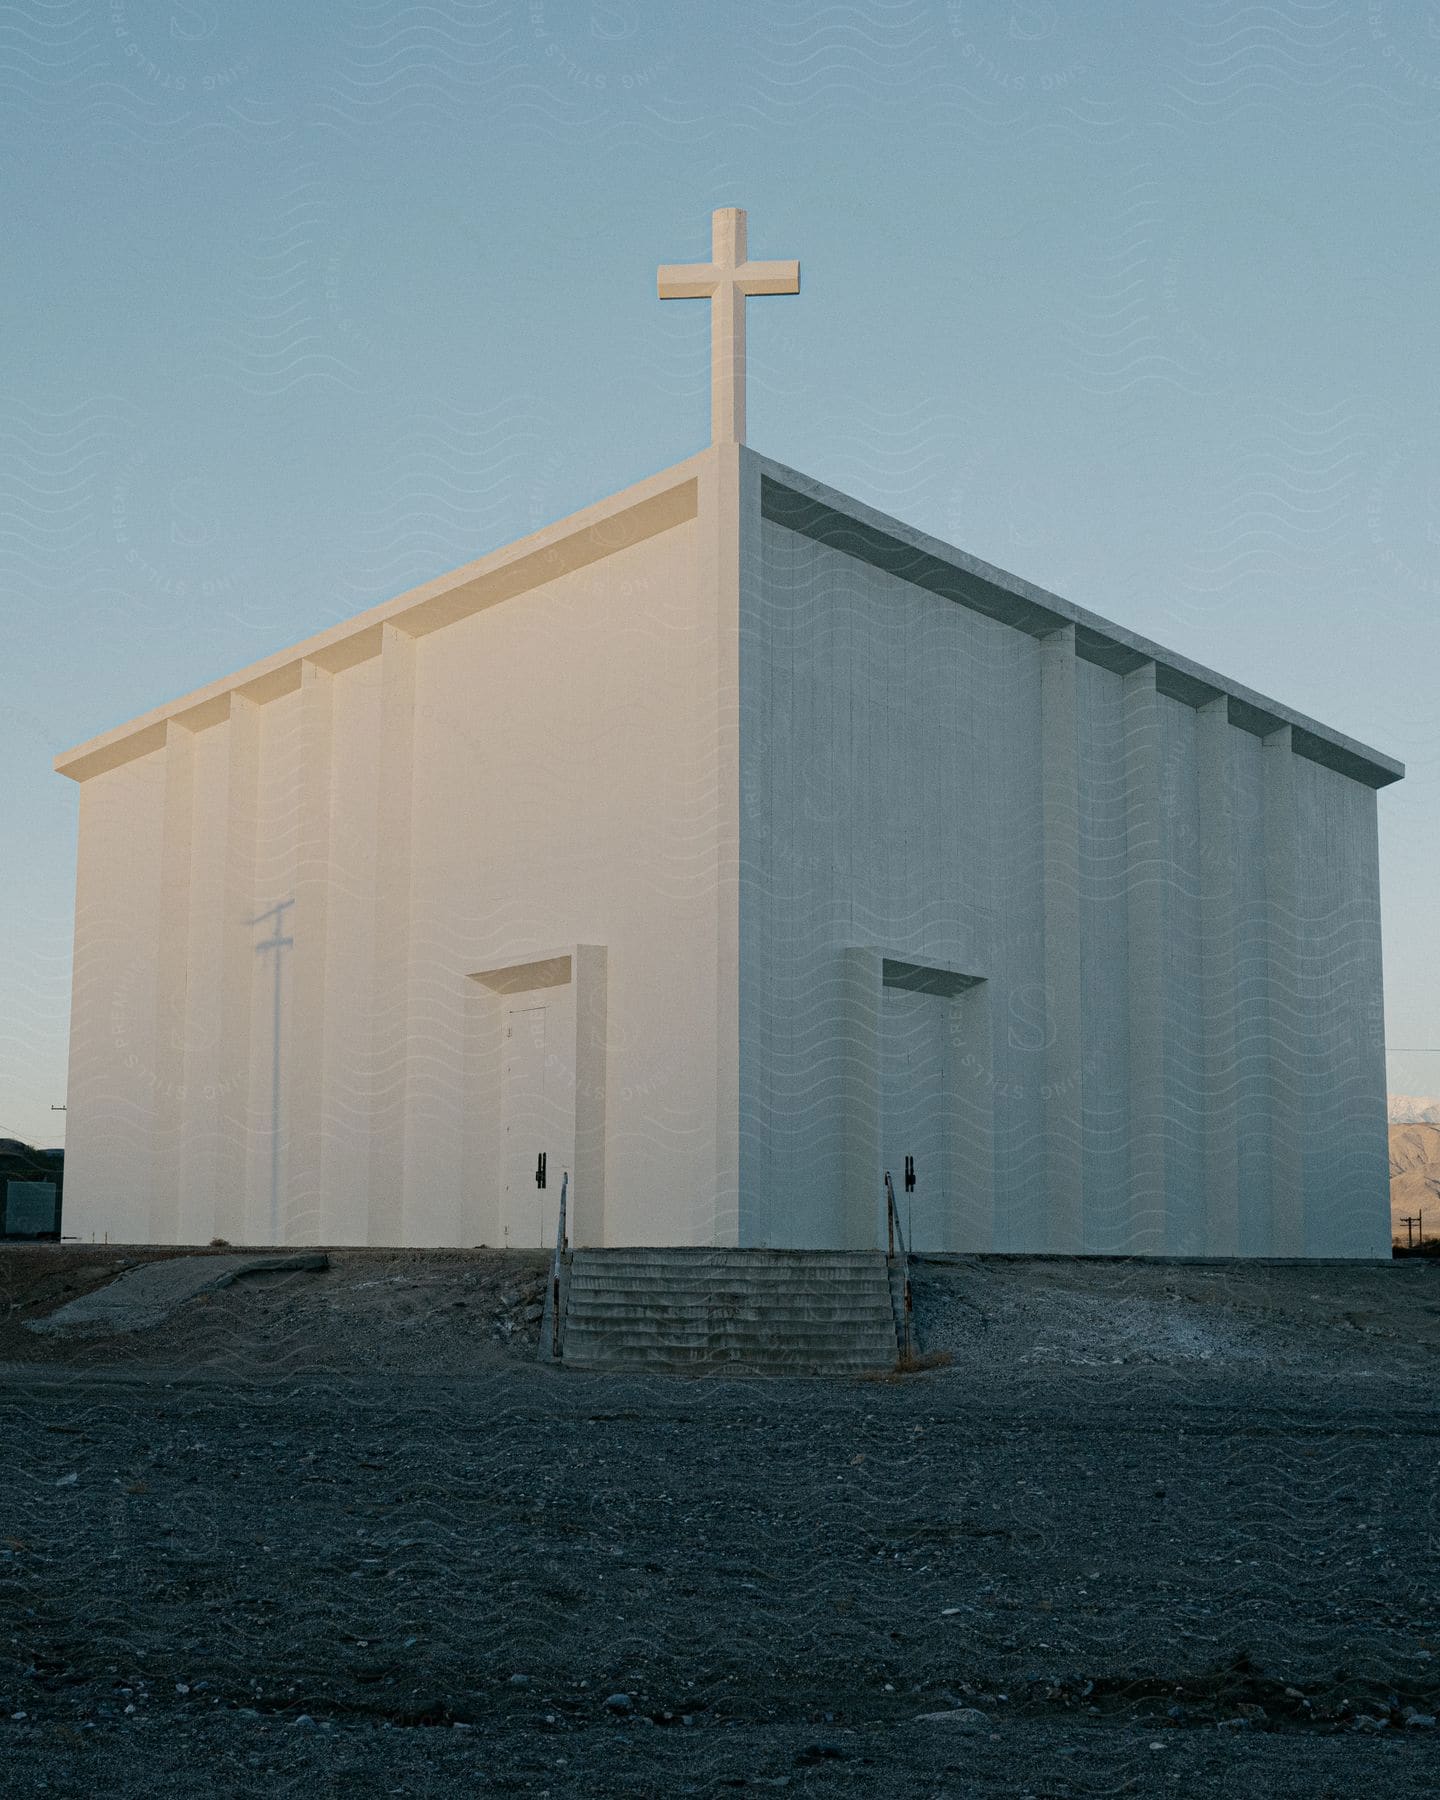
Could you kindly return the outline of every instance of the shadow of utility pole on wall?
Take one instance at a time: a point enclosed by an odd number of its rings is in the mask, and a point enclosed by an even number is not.
[[[282,987],[282,960],[284,950],[294,946],[294,937],[283,934],[284,912],[295,904],[293,897],[278,903],[249,921],[253,927],[274,920],[271,935],[254,946],[257,954],[274,953],[273,978],[271,1110],[270,1133],[270,1244],[280,1243],[279,1202],[281,1127]]]

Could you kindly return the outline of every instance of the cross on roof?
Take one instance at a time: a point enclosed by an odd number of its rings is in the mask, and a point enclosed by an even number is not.
[[[658,271],[659,298],[710,298],[712,305],[712,442],[741,442],[745,440],[745,299],[751,296],[799,293],[800,278],[798,261],[749,261],[747,255],[747,214],[740,208],[723,208],[712,213],[712,257],[709,263],[661,266]]]

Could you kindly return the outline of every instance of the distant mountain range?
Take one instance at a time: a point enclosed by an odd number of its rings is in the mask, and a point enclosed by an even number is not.
[[[1391,1094],[1388,1098],[1388,1119],[1393,1124],[1422,1123],[1440,1124],[1440,1098],[1432,1096],[1412,1096]]]
[[[1420,1121],[1391,1124],[1389,1130],[1392,1238],[1405,1242],[1407,1233],[1402,1221],[1404,1217],[1424,1215],[1423,1234],[1425,1238],[1440,1238],[1440,1124]]]

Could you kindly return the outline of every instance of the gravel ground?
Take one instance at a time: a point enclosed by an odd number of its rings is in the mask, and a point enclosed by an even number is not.
[[[1432,1379],[1440,1327],[1440,1272],[1422,1264],[1216,1267],[978,1259],[916,1268],[920,1346],[952,1361],[925,1374],[857,1382],[582,1376],[533,1361],[542,1258],[495,1253],[332,1251],[329,1271],[242,1282],[126,1339],[37,1338],[20,1323],[108,1276],[125,1254],[61,1247],[0,1252],[5,1443],[0,1479],[0,1725],[6,1795],[711,1795],[733,1789],[871,1795],[1427,1796],[1436,1790],[1440,1695],[1440,1466]]]

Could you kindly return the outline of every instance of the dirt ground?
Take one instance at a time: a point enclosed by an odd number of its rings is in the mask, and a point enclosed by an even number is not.
[[[972,1259],[916,1267],[920,1346],[952,1359],[924,1375],[831,1381],[585,1376],[534,1361],[543,1257],[484,1253],[333,1251],[329,1271],[243,1281],[127,1338],[41,1338],[22,1325],[146,1253],[63,1246],[0,1251],[0,1724],[5,1794],[94,1795],[712,1795],[732,1790],[868,1795],[1399,1797],[1434,1793],[1440,1732],[1440,1464],[1435,1389],[1440,1269],[1429,1263],[1279,1266]]]

